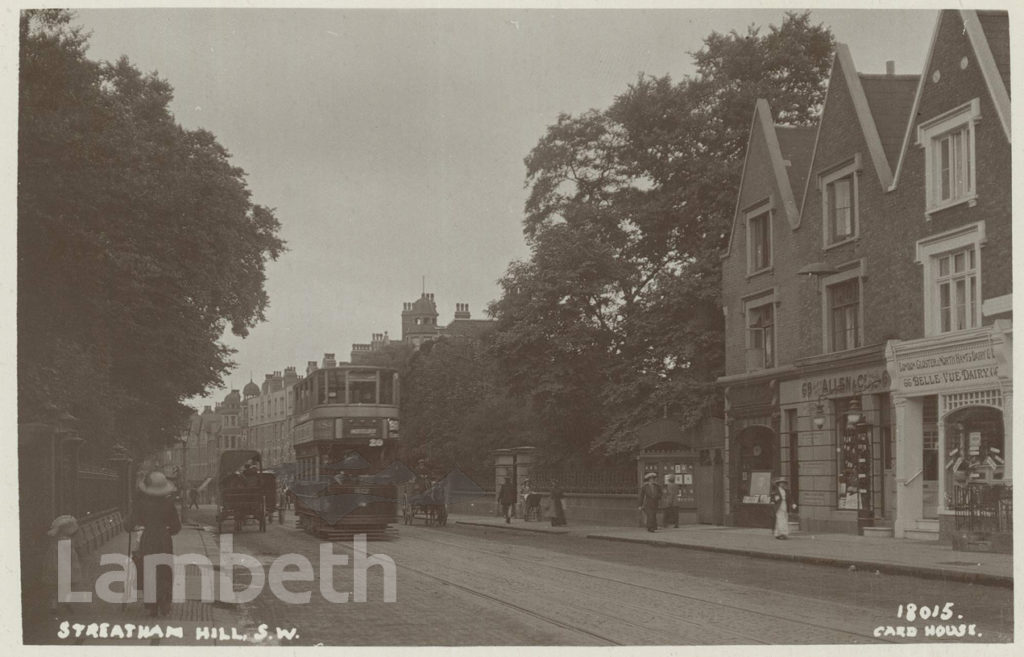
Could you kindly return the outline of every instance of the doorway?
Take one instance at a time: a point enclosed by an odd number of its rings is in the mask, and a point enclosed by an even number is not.
[[[735,466],[733,471],[732,498],[734,505],[735,521],[738,526],[759,527],[770,527],[772,522],[772,506],[767,499],[769,491],[751,486],[756,482],[763,483],[766,476],[769,482],[778,472],[778,438],[773,430],[765,426],[756,425],[743,429],[737,437]]]

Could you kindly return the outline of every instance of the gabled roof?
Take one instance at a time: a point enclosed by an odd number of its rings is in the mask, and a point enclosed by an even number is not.
[[[887,161],[894,168],[898,160],[906,123],[914,102],[919,75],[872,75],[860,74],[861,85],[868,103]]]
[[[993,104],[1008,141],[1011,137],[1010,98],[1008,89],[1010,60],[1009,53],[1008,14],[1004,11],[981,12],[970,10],[959,10],[959,14],[970,43],[974,51]],[[924,74],[919,79],[914,101],[905,129],[899,160],[890,190],[896,187],[903,162],[912,139],[915,120],[924,86]],[[925,75],[931,67],[936,42],[942,22],[957,10],[942,10],[937,17],[924,67]]]
[[[774,126],[784,161],[787,165],[788,176],[791,188],[795,191],[804,189],[807,176],[813,159],[814,149],[817,132],[817,126]],[[795,199],[799,208],[801,199]]]
[[[866,141],[869,155],[883,189],[887,189],[892,181],[892,169],[886,155],[880,134],[863,86],[861,77],[856,71],[848,46],[842,43],[836,43],[835,64],[839,65],[845,82],[848,88],[861,131]],[[830,86],[836,82],[833,68],[833,76],[830,82]],[[826,112],[828,102],[826,98]]]
[[[727,257],[731,251],[731,246],[735,236],[737,219],[740,213],[740,204],[751,150],[750,145],[759,134],[764,136],[769,156],[769,163],[780,198],[778,205],[791,228],[797,228],[799,224],[799,208],[796,203],[791,182],[791,175],[786,165],[786,160],[780,142],[780,137],[773,122],[770,107],[764,98],[757,100],[748,137],[743,166],[729,240],[722,258]],[[790,138],[787,134],[784,139],[791,150],[796,142],[804,136]],[[793,156],[802,162],[802,157]]]
[[[976,13],[995,63],[1003,82],[1004,87],[1009,91],[1011,86],[1010,79],[1010,71],[1011,67],[1009,25],[1007,11],[977,11]]]
[[[877,124],[862,79],[874,77],[857,74],[848,46],[837,42],[825,100],[822,112],[827,113],[834,86],[840,80],[846,85],[860,129],[866,143],[869,157],[883,190],[888,189],[892,180],[892,169],[881,135],[897,130],[895,126],[889,126],[889,115],[879,110],[879,114],[885,116],[884,129],[881,134]],[[880,90],[896,85],[874,85],[869,81],[868,86],[877,103],[880,99]],[[813,170],[813,161],[817,156],[823,122],[819,122],[813,153],[811,170]],[[806,180],[802,202],[806,202],[808,190],[812,182],[809,175]],[[905,123],[905,118],[899,125],[900,131]]]

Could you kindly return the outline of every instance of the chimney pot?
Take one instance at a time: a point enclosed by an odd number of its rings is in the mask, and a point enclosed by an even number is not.
[[[887,60],[886,63],[886,75],[891,76],[895,75],[895,60]]]

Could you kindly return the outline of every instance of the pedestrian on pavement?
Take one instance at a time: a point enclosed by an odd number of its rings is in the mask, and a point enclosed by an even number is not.
[[[530,482],[529,478],[524,478],[519,487],[519,497],[517,501],[521,509],[521,516],[523,519],[528,521],[530,519],[527,501],[528,496],[531,492],[530,487]]]
[[[657,473],[649,472],[644,477],[644,483],[641,489],[639,503],[639,508],[644,512],[646,520],[646,527],[648,532],[655,532],[657,528],[657,515],[662,492],[661,486],[657,482]]]
[[[76,591],[81,590],[82,578],[82,571],[77,547],[79,528],[76,518],[70,515],[61,515],[54,519],[47,534],[52,539],[48,547],[42,577],[42,584],[48,596],[50,613],[59,612],[69,613],[69,605],[58,599],[58,584],[59,552],[58,547],[61,541],[70,539],[70,578],[71,590]]]
[[[551,487],[550,496],[552,504],[553,517],[551,521],[551,526],[564,526],[567,524],[563,504],[564,491],[558,480],[553,479]]]
[[[188,493],[189,509],[194,508],[198,510],[199,508],[198,497],[199,497],[197,489],[193,487],[190,487]]]
[[[668,479],[665,485],[660,505],[662,509],[662,526],[667,529],[671,523],[675,529],[679,527],[679,519],[678,498],[680,486],[674,482],[673,475],[668,475]]]
[[[173,558],[174,553],[172,536],[177,534],[181,528],[180,518],[171,498],[175,488],[162,472],[154,471],[145,476],[138,487],[142,494],[137,500],[127,525],[130,532],[138,525],[143,529],[139,542],[136,565],[142,567],[137,574],[145,605],[151,616],[169,614],[172,598],[173,570],[171,566],[158,565],[155,572],[155,583],[146,580],[145,556],[154,555],[169,555]],[[154,594],[148,592],[155,586],[155,602],[149,602]]]
[[[774,521],[773,534],[775,538],[784,540],[788,538],[789,530],[788,524],[789,520],[788,513],[790,504],[788,490],[788,481],[784,478],[777,478],[773,483],[773,488],[771,496],[771,500],[774,506]]]
[[[514,487],[509,479],[505,478],[499,490],[498,497],[498,501],[501,506],[504,517],[507,524],[511,523],[512,510],[516,501],[516,492]]]

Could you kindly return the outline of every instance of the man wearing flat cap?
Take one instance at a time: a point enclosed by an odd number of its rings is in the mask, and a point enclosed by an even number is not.
[[[644,512],[646,520],[646,527],[648,532],[655,532],[657,528],[657,518],[659,503],[662,493],[661,487],[657,482],[657,474],[653,472],[648,472],[644,477],[644,483],[640,491],[639,508]]]

